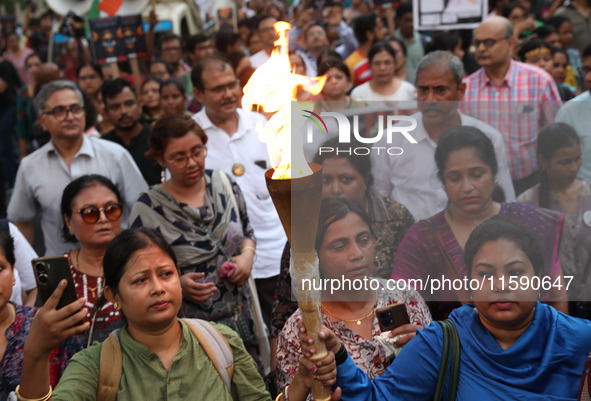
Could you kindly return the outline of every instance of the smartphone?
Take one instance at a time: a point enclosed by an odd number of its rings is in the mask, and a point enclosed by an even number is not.
[[[409,324],[410,322],[406,309],[406,305],[402,302],[394,304],[388,306],[376,309],[376,314],[381,331],[384,332],[392,330],[396,328],[405,324]]]
[[[32,264],[39,295],[43,305],[53,293],[62,279],[67,279],[67,285],[63,294],[58,304],[56,309],[60,309],[65,306],[77,300],[77,297],[73,281],[67,255],[44,257],[32,259]]]

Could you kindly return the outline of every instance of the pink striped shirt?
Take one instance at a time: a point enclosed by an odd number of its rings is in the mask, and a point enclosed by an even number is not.
[[[525,178],[537,169],[536,152],[537,137],[540,129],[544,126],[553,122],[556,114],[561,105],[560,95],[558,89],[551,76],[545,71],[537,67],[511,60],[508,70],[502,82],[498,85],[493,84],[482,68],[463,80],[467,86],[461,108],[463,112],[489,124],[498,129],[503,136],[507,152],[510,172],[513,179]]]

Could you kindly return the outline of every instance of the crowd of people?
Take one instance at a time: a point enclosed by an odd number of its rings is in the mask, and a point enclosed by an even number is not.
[[[0,400],[148,399],[305,400],[321,387],[330,388],[333,400],[408,399],[591,399],[591,212],[591,0],[489,0],[489,14],[475,29],[418,31],[412,1],[392,2],[392,7],[377,7],[365,0],[298,1],[236,0],[237,30],[206,31],[185,38],[168,31],[154,35],[159,16],[151,12],[147,36],[148,51],[138,76],[126,62],[98,65],[78,32],[61,52],[50,52],[50,31],[64,17],[47,10],[37,18],[28,10],[23,26],[1,25],[0,49]],[[283,49],[293,72],[310,78],[327,77],[320,94],[309,93],[305,84],[292,91],[303,109],[322,120],[322,125],[308,122],[304,152],[308,161],[322,166],[321,203],[314,242],[320,278],[329,281],[374,281],[376,287],[320,293],[320,334],[309,333],[304,323],[307,311],[298,308],[290,245],[266,184],[265,174],[276,160],[258,134],[274,112],[241,107],[243,88],[278,46],[275,23],[289,21],[289,49]],[[44,303],[40,298],[32,258],[63,255],[71,273]],[[407,311],[405,321],[388,328],[381,316],[394,308]],[[69,284],[74,286],[76,301],[57,307]],[[327,353],[316,356],[318,343],[324,343]],[[440,286],[447,279],[464,285]],[[210,20],[215,10],[201,10]]]

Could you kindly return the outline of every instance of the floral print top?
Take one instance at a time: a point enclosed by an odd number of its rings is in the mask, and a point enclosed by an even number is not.
[[[24,307],[19,305],[15,305],[16,313],[15,321],[10,325],[4,334],[8,341],[4,354],[0,362],[0,400],[5,400],[10,392],[12,392],[20,382],[23,359],[23,351],[26,338],[30,330],[33,319],[38,309],[30,307]],[[75,338],[71,337],[63,342],[50,353],[49,362],[50,384],[55,388],[69,361],[74,354],[82,349],[79,341]]]
[[[323,324],[337,335],[351,357],[358,367],[367,373],[368,377],[372,379],[382,374],[391,361],[387,360],[384,351],[376,339],[381,333],[377,318],[374,313],[373,322],[372,339],[369,340],[350,329],[342,322],[335,322],[322,311]],[[290,384],[298,368],[301,355],[297,327],[302,318],[300,308],[287,321],[278,339],[276,362],[277,381],[280,390]],[[376,309],[400,302],[405,303],[407,312],[411,323],[425,326],[431,323],[431,316],[428,308],[422,297],[414,290],[388,290],[386,286],[386,280],[379,279],[381,286],[378,292]]]

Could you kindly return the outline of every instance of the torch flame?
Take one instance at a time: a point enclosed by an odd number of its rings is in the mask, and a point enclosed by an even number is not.
[[[242,102],[243,109],[249,111],[255,104],[259,106],[266,112],[275,112],[264,127],[260,123],[256,128],[261,140],[267,144],[271,164],[275,170],[272,179],[285,179],[302,177],[313,174],[304,156],[303,147],[303,124],[300,110],[296,102],[296,95],[299,85],[314,96],[320,93],[326,81],[326,76],[313,78],[293,73],[289,60],[288,49],[288,37],[287,32],[292,26],[288,23],[280,21],[273,25],[279,37],[275,43],[275,47],[269,59],[255,71],[245,87]],[[292,130],[295,134],[292,148]],[[292,110],[292,100],[294,105]]]

